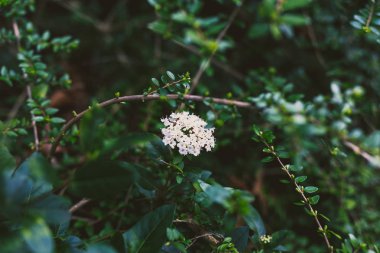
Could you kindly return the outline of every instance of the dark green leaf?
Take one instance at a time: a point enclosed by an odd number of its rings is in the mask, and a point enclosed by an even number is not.
[[[304,182],[307,178],[307,176],[300,176],[295,178],[295,182],[300,183]]]
[[[172,72],[168,71],[166,71],[166,73],[169,78],[174,81],[175,80],[175,76]]]
[[[263,222],[260,215],[254,207],[250,206],[249,207],[249,212],[247,215],[243,216],[243,218],[251,230],[252,230],[259,234],[260,236],[265,234],[266,230]]]
[[[82,151],[89,152],[94,152],[99,150],[102,148],[103,144],[104,137],[107,130],[104,124],[105,119],[104,113],[99,107],[94,106],[85,114],[81,120],[79,129],[80,131],[80,146]]]
[[[109,161],[101,158],[98,160],[91,161],[77,171],[69,188],[70,191],[79,196],[84,197],[102,199],[106,199],[124,191],[127,190],[130,185],[138,181],[138,169],[133,165],[125,162]]]
[[[52,117],[50,120],[52,123],[61,124],[61,123],[65,123],[65,119],[58,117]]]
[[[6,147],[0,144],[0,171],[10,169],[14,169],[16,163],[14,159]]]
[[[274,160],[274,157],[270,156],[268,156],[264,158],[261,160],[263,163],[268,163]]]
[[[33,253],[52,253],[54,248],[54,241],[51,232],[49,228],[46,224],[42,218],[38,218],[31,224],[27,226],[22,227],[21,230],[22,239],[25,241],[29,248]]]
[[[282,23],[292,26],[296,26],[307,25],[310,23],[310,19],[307,17],[301,15],[285,14],[286,15],[282,15],[280,19]]]
[[[246,226],[242,227],[239,227],[234,229],[231,234],[230,236],[232,239],[233,244],[234,244],[236,249],[240,252],[244,252],[247,246],[249,237],[249,228]]]
[[[320,198],[320,196],[319,195],[315,195],[315,196],[309,198],[309,200],[310,204],[314,205],[317,204]]]
[[[21,164],[19,168],[17,169],[17,173],[22,173],[26,175],[32,179],[37,182],[46,183],[56,185],[54,184],[58,184],[59,180],[55,170],[41,153],[35,152]]]
[[[303,168],[302,166],[291,165],[288,167],[289,171],[298,172],[304,169]]]
[[[311,0],[287,0],[289,1],[285,1],[283,5],[283,10],[286,11],[295,9],[305,7],[311,3],[313,1]]]
[[[90,245],[85,252],[86,253],[118,253],[112,247],[104,244],[92,244],[94,245]]]
[[[133,227],[123,234],[125,245],[125,253],[154,253],[159,251],[162,246],[165,242],[166,236],[166,230],[172,223],[175,209],[175,205],[165,205],[147,214],[136,224]]]
[[[156,87],[160,87],[160,83],[156,78],[152,78],[151,80]]]
[[[317,189],[319,188],[312,186],[308,186],[304,188],[304,191],[308,193],[313,193],[319,190]]]

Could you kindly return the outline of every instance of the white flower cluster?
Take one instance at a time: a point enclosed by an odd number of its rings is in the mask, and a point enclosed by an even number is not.
[[[268,235],[264,235],[260,236],[260,242],[262,242],[264,244],[269,244],[271,242],[272,238],[272,236]]]
[[[188,112],[184,111],[179,113],[172,113],[169,117],[161,119],[165,127],[161,130],[163,135],[163,143],[170,146],[172,148],[178,147],[180,154],[185,155],[190,154],[195,156],[199,155],[202,148],[203,148],[207,151],[211,151],[211,150],[215,145],[215,140],[213,134],[215,128],[206,128],[207,123],[203,120],[197,116]]]

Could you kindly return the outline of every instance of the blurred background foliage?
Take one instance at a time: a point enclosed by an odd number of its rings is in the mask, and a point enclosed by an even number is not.
[[[275,252],[327,252],[313,220],[302,208],[294,205],[299,199],[292,185],[280,183],[286,176],[275,161],[263,161],[262,146],[252,140],[252,123],[273,132],[276,144],[286,151],[283,160],[303,169],[309,183],[318,187],[320,200],[316,208],[329,218],[328,227],[339,235],[330,238],[336,252],[379,252],[380,239],[380,107],[379,44],[380,8],[377,0],[356,1],[268,0],[255,1],[241,0],[150,0],[146,1],[4,0],[0,2],[0,121],[0,207],[0,252]],[[215,127],[217,149],[195,158],[182,158],[162,145],[160,138],[161,118],[178,108],[191,110]],[[149,93],[157,86],[162,97],[169,93],[201,95],[248,101],[254,109],[246,109],[217,104],[207,100],[201,103],[175,101],[127,102],[103,109],[97,108],[96,103],[116,96]],[[93,107],[64,137],[51,160],[45,158],[63,123],[88,107]],[[175,89],[162,88],[174,76],[174,80],[183,79],[184,85]],[[40,143],[35,143],[31,118],[37,125]],[[266,244],[256,237],[265,234],[272,235],[272,243]]]

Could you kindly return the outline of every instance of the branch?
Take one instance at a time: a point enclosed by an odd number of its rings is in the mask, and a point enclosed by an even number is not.
[[[90,202],[92,200],[84,198],[70,208],[69,211],[71,213],[72,213],[79,209],[83,206]]]
[[[367,27],[368,28],[371,23],[375,9],[376,1],[374,0],[372,3],[370,10],[369,15],[367,19],[365,27]]]
[[[254,108],[250,103],[236,100],[225,99],[221,98],[208,97],[193,95],[186,95],[182,96],[174,94],[169,94],[163,98],[159,95],[146,95],[148,96],[140,95],[133,95],[118,97],[99,103],[98,106],[101,108],[111,105],[123,102],[132,101],[142,101],[163,100],[167,99],[172,100],[179,100],[177,99],[190,100],[200,102],[208,100],[208,101],[219,104],[230,105],[239,107],[252,109]],[[69,129],[84,116],[84,114],[90,110],[90,108],[77,114],[64,125],[58,135],[54,140],[50,149],[48,158],[50,159],[54,154],[57,147],[60,141],[63,137],[68,129]]]
[[[32,123],[33,132],[34,136],[35,148],[37,152],[39,149],[39,141],[37,125],[35,121],[34,120],[34,114],[31,112],[30,112]],[[13,25],[13,29],[17,42],[17,46],[19,52],[21,48],[20,39],[20,33],[19,28],[16,22],[14,20],[12,24]],[[26,88],[26,92],[29,99],[32,99],[32,95],[31,86],[30,84],[27,84]],[[27,74],[25,73],[23,73],[23,77],[26,79],[27,78]]]
[[[200,79],[202,76],[204,72],[208,67],[214,56],[217,51],[218,50],[214,50],[207,60],[205,61],[207,62],[202,62],[198,69],[198,70],[193,80],[189,93],[192,93],[195,89],[199,83]],[[216,41],[217,45],[221,41],[226,34],[231,25],[235,19],[242,5],[241,3],[240,5],[236,7],[230,16],[226,25],[223,30],[219,33],[217,38]]]
[[[293,183],[295,187],[297,192],[301,195],[303,201],[307,208],[314,218],[316,223],[318,227],[318,231],[322,233],[325,243],[330,253],[333,253],[333,248],[328,238],[327,234],[320,221],[318,217],[318,212],[312,206],[308,198],[305,196],[304,191],[302,186],[300,186],[294,178],[294,175],[289,172],[288,166],[284,165],[279,156],[276,152],[273,146],[269,145],[269,143],[261,136],[259,136],[261,140],[264,144],[270,151],[270,152],[275,158],[280,165],[282,170],[284,171]]]
[[[370,164],[378,169],[380,169],[380,159],[377,157],[371,155],[365,151],[355,144],[351,142],[346,140],[345,142],[344,140],[344,145],[352,150],[355,154],[359,155],[369,162]]]
[[[226,64],[213,58],[212,60],[211,58],[211,63],[213,64],[217,67],[228,73],[238,80],[240,81],[244,81],[246,79],[245,78],[244,74],[241,73],[235,69],[232,68]],[[202,54],[195,46],[189,45],[184,44],[179,41],[175,40],[173,40],[174,43],[187,50],[199,56],[203,55]]]

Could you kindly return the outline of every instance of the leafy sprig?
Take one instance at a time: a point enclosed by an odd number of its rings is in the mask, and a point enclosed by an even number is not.
[[[253,137],[253,140],[263,143],[265,147],[264,146],[263,152],[269,154],[268,158],[264,158],[264,162],[269,162],[273,160],[277,161],[290,180],[292,181],[296,191],[300,194],[301,198],[300,205],[304,206],[307,213],[314,218],[318,228],[318,232],[322,234],[324,240],[329,252],[333,253],[333,247],[331,244],[329,239],[330,235],[334,235],[340,238],[340,236],[334,232],[329,229],[327,225],[323,225],[319,218],[320,217],[329,220],[326,216],[318,212],[313,206],[317,204],[320,198],[320,195],[312,195],[318,191],[318,187],[312,186],[304,186],[300,184],[307,180],[307,176],[302,175],[296,176],[295,173],[303,169],[289,164],[284,164],[281,159],[285,156],[274,146],[273,142],[275,138],[274,134],[269,130],[263,131],[258,127],[254,125],[253,130],[255,137]]]

